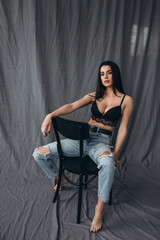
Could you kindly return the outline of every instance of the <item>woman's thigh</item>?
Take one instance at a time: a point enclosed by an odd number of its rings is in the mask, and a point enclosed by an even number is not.
[[[78,140],[74,140],[66,138],[67,139],[64,139],[60,140],[63,154],[65,156],[79,156],[80,149],[79,148],[79,142]],[[48,147],[50,154],[50,156],[56,157],[55,158],[59,156],[58,154],[57,147],[57,142],[55,141],[56,142],[52,142],[41,147]],[[84,143],[84,149],[85,147],[86,143],[85,145]],[[38,147],[37,150],[39,149]]]
[[[109,155],[107,156],[111,156],[113,155],[112,152],[111,143],[111,139],[110,137],[106,135],[105,138],[103,134],[99,134],[95,133],[96,134],[91,134],[91,137],[88,143],[87,148],[87,156],[88,154],[96,164],[99,165],[99,158],[101,154],[106,153]]]
[[[104,143],[99,143],[95,144],[96,145],[90,147],[88,150],[88,154],[93,161],[98,165],[99,165],[99,158],[103,153],[107,153],[109,157],[110,156],[113,156],[112,151],[109,145],[107,145]]]

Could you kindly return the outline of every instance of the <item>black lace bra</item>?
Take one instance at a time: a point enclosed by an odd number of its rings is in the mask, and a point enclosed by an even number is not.
[[[112,126],[110,127],[116,126],[116,125],[121,117],[122,116],[121,111],[121,106],[125,96],[127,95],[125,93],[124,95],[120,105],[114,107],[110,109],[104,114],[103,114],[99,111],[96,101],[96,99],[93,103],[91,108],[92,116],[91,115],[92,120],[94,120],[99,123],[103,123],[101,124]]]

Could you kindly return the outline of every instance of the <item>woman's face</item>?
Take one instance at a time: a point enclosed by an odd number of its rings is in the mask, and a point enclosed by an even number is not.
[[[103,86],[108,87],[109,87],[113,85],[113,77],[111,67],[108,65],[104,66],[103,65],[100,69],[100,73],[101,79]]]

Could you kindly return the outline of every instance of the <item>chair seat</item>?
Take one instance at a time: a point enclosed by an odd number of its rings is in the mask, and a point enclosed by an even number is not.
[[[79,157],[65,157],[65,159],[63,161],[63,168],[72,173],[76,174],[80,174],[82,173],[81,168],[81,158]],[[97,173],[98,171],[97,166],[94,162],[89,156],[85,156],[84,162],[85,166],[85,170],[87,171],[83,174],[87,173],[87,175],[91,175]]]

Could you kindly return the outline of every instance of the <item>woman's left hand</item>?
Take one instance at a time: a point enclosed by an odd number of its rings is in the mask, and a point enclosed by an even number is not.
[[[118,167],[120,163],[120,162],[115,155],[114,158],[116,167]]]

